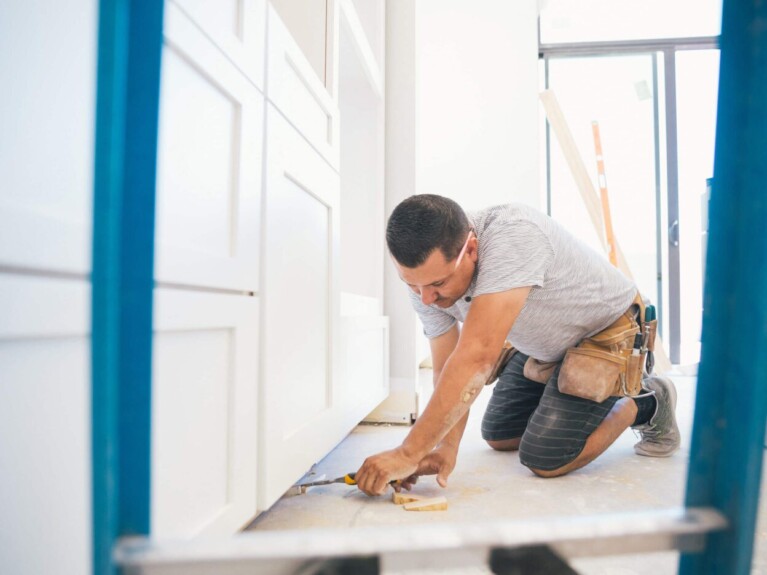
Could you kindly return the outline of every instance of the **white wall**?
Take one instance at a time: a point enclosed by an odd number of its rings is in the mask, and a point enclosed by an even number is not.
[[[418,106],[418,193],[434,193],[451,197],[468,210],[511,201],[522,202],[540,208],[538,157],[538,85],[537,0],[417,0]]]
[[[416,3],[411,0],[387,0],[386,5],[385,98],[385,209],[387,218],[399,202],[416,193],[417,122],[416,25]],[[415,314],[408,300],[406,289],[387,255],[385,259],[384,280],[384,314],[390,317],[390,397],[370,415],[370,420],[410,423],[410,414],[416,412],[416,390],[418,375],[418,362],[416,350],[420,332]]]
[[[541,207],[539,188],[537,18],[537,0],[416,0],[388,0],[386,34],[386,217],[401,200],[416,193],[436,193],[453,198],[468,210],[514,201]],[[385,313],[391,318],[391,396],[374,418],[394,421],[414,406],[412,400],[417,387],[417,365],[430,352],[407,296],[407,291],[387,257],[385,273]]]

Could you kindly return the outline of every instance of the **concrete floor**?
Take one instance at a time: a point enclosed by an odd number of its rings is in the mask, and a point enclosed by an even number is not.
[[[494,452],[480,437],[480,421],[491,390],[485,390],[473,407],[459,455],[458,463],[445,490],[440,488],[433,477],[422,478],[412,492],[426,496],[446,495],[450,508],[447,512],[409,513],[392,504],[389,497],[371,498],[354,488],[339,484],[312,488],[305,495],[283,498],[254,522],[249,529],[258,530],[395,525],[419,523],[472,521],[557,516],[565,516],[658,509],[683,505],[694,401],[695,377],[675,376],[679,399],[677,412],[682,438],[682,447],[674,456],[664,459],[641,457],[634,453],[633,446],[637,439],[629,429],[598,459],[584,468],[561,478],[539,479],[521,465],[515,452]],[[334,477],[357,469],[368,455],[397,446],[408,431],[409,427],[361,425],[317,466],[316,473]],[[578,572],[587,575],[664,575],[677,573],[678,553],[666,552],[642,555],[576,560],[571,563]],[[767,546],[767,513],[761,512],[757,538],[759,552],[755,554],[754,573],[767,573],[767,558],[762,550]],[[760,508],[763,512],[767,506],[763,496]],[[482,570],[470,573],[490,572]]]

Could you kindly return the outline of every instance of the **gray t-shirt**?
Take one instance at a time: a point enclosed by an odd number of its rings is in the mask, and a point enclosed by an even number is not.
[[[478,239],[478,260],[474,276],[466,294],[449,308],[443,309],[435,305],[425,306],[417,294],[410,291],[411,301],[424,326],[424,334],[431,339],[446,333],[457,321],[463,322],[471,304],[471,299],[480,295],[501,292],[520,287],[533,286],[526,301],[507,338],[520,351],[542,361],[556,361],[561,359],[568,348],[610,325],[630,306],[637,293],[637,287],[602,256],[573,236],[548,216],[532,208],[519,204],[498,205],[468,215]]]

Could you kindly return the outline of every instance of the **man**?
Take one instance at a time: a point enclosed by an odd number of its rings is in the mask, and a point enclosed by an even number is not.
[[[559,476],[586,465],[603,452],[628,426],[640,431],[642,438],[634,448],[639,455],[666,457],[679,447],[679,434],[675,418],[676,391],[668,378],[648,377],[642,384],[649,393],[638,398],[612,397],[600,403],[558,391],[559,366],[544,385],[524,377],[523,368],[529,356],[541,362],[561,361],[567,349],[612,324],[629,309],[637,294],[636,286],[600,256],[542,213],[521,205],[500,205],[467,216],[456,202],[437,195],[411,196],[396,207],[387,224],[387,245],[401,279],[410,287],[412,303],[430,341],[434,371],[435,390],[429,403],[400,447],[367,458],[356,476],[359,488],[369,495],[381,495],[392,480],[402,480],[402,486],[409,489],[421,475],[435,474],[443,488],[454,466],[471,405],[487,381],[507,337],[517,350],[499,378],[481,424],[483,437],[494,450],[519,450],[521,463],[543,478]]]

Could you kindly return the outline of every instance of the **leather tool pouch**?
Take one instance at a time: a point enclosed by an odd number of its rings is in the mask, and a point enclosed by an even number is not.
[[[642,378],[649,341],[643,345],[641,352],[636,355],[632,354],[635,337],[640,331],[640,322],[644,315],[644,306],[639,296],[629,309],[612,324],[600,332],[584,340],[576,347],[567,350],[559,375],[558,386],[561,392],[595,401],[600,403],[611,396],[636,396],[642,392]]]
[[[536,359],[529,357],[526,361],[523,372],[524,377],[531,380],[539,383],[546,384],[560,361],[550,362],[542,362]]]
[[[485,383],[485,385],[489,385],[495,382],[501,374],[510,360],[517,351],[508,340],[505,342],[498,359],[495,364],[488,378]]]

